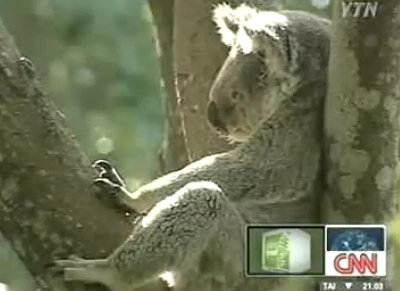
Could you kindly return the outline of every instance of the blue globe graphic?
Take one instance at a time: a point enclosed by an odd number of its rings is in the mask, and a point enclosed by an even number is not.
[[[378,251],[379,249],[377,241],[373,238],[361,230],[349,230],[342,233],[333,241],[332,246],[332,251]]]

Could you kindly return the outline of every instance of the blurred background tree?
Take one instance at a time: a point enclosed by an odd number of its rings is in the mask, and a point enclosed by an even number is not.
[[[135,187],[154,176],[157,168],[156,153],[162,138],[164,117],[161,86],[155,46],[152,33],[151,16],[146,1],[106,0],[71,1],[55,0],[38,0],[34,1],[14,0],[0,0],[0,15],[14,37],[21,52],[33,61],[44,86],[66,118],[91,161],[105,158],[117,164],[130,186]]]

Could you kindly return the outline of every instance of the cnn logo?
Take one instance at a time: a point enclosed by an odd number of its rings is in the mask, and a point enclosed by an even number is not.
[[[341,276],[346,277],[355,276],[359,277],[364,276],[378,277],[386,275],[386,234],[384,226],[346,225],[327,227],[327,240],[325,255],[325,274],[328,276]]]
[[[370,274],[376,275],[378,271],[378,257],[377,253],[373,253],[369,255],[365,253],[360,253],[359,257],[353,253],[348,254],[346,253],[338,254],[334,260],[334,268],[338,273],[346,275],[350,275],[356,272],[360,274],[365,275],[367,272],[367,269]]]

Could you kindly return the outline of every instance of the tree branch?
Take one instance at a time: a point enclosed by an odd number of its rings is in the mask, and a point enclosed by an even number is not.
[[[166,97],[167,129],[167,134],[165,142],[162,149],[160,166],[162,174],[164,173],[179,169],[188,163],[188,152],[186,146],[181,110],[178,102],[175,84],[174,63],[173,46],[174,0],[167,0],[163,1],[155,0],[148,1],[153,17],[153,22],[156,28],[157,36],[157,48],[160,64],[162,77],[167,96]]]
[[[11,37],[0,22],[0,227],[2,232],[37,281],[42,285],[52,286],[52,281],[48,274],[46,266],[52,263],[55,258],[66,258],[71,253],[86,258],[104,258],[126,239],[131,230],[131,224],[119,213],[109,208],[95,197],[96,190],[92,184],[95,174],[87,158],[66,126],[62,116],[44,94],[35,78],[33,69],[29,61],[21,61],[19,53]]]

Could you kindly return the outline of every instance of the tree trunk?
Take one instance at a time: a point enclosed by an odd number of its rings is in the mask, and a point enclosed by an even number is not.
[[[174,42],[173,47],[175,58],[176,82],[179,102],[181,107],[188,151],[190,162],[211,153],[226,151],[229,147],[226,141],[218,136],[207,123],[206,112],[206,107],[208,100],[208,93],[214,78],[227,53],[227,48],[222,45],[217,35],[215,27],[212,21],[212,5],[218,2],[212,0],[202,1],[194,0],[190,1],[186,0],[175,0]]]
[[[399,197],[396,193],[396,188],[399,182],[399,127],[400,91],[399,83],[400,75],[400,42],[398,36],[400,29],[400,2],[396,0],[389,0],[380,4],[376,18],[358,18],[342,17],[341,2],[336,3],[332,39],[332,48],[330,66],[330,86],[326,104],[325,120],[327,176],[329,200],[332,200],[334,212],[329,214],[328,218],[335,221],[368,222],[387,221],[395,211],[399,211]]]
[[[188,154],[186,146],[183,124],[182,123],[182,115],[178,103],[175,84],[174,66],[173,43],[174,5],[174,0],[167,0],[163,1],[155,0],[148,0],[153,17],[153,22],[156,28],[157,36],[157,52],[158,52],[162,78],[166,95],[166,100],[165,104],[167,117],[166,136],[160,152],[160,163],[159,167],[162,174],[176,170],[182,167],[188,163]]]
[[[342,1],[335,1],[332,35],[329,88],[325,111],[325,132],[326,176],[327,186],[323,214],[324,220],[330,223],[357,223],[388,222],[394,213],[399,211],[399,196],[397,190],[399,186],[399,150],[400,68],[400,42],[398,38],[400,30],[400,2],[396,0],[380,1],[376,17],[363,17],[364,9],[359,17],[353,17],[354,11],[345,18],[342,14]],[[376,1],[366,1],[372,3]]]
[[[11,37],[0,22],[0,229],[40,286],[52,286],[53,282],[46,267],[57,258],[65,258],[69,255],[73,254],[86,258],[103,258],[123,242],[130,232],[131,226],[127,219],[98,200],[95,195],[96,190],[92,182],[95,176],[93,169],[65,124],[61,114],[46,97],[35,78],[33,67],[27,62],[21,61],[20,56]],[[97,290],[105,288],[93,287]]]

